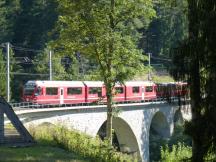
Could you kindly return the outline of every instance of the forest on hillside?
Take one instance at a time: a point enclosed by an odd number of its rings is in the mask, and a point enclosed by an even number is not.
[[[49,50],[53,50],[53,79],[60,80],[75,80],[87,78],[88,79],[97,79],[97,72],[94,72],[98,65],[92,60],[88,59],[78,52],[73,53],[75,54],[68,53],[60,48],[54,49],[50,46],[50,42],[55,41],[58,37],[59,34],[56,28],[58,17],[62,14],[58,7],[58,2],[51,0],[39,0],[35,1],[23,0],[2,0],[0,3],[0,48],[0,77],[2,81],[0,87],[2,95],[5,96],[6,68],[6,43],[9,42],[11,46],[11,72],[12,99],[17,102],[20,98],[19,94],[23,85],[27,80],[40,79],[49,79],[49,68],[48,64],[49,60],[48,54]],[[134,24],[140,35],[139,41],[136,42],[139,49],[142,49],[144,55],[151,53],[152,66],[160,70],[163,70],[169,68],[171,64],[170,60],[171,56],[170,51],[178,45],[187,35],[187,5],[186,1],[178,0],[173,4],[157,1],[153,2],[153,7],[156,12],[156,15],[150,19],[144,17],[140,19],[134,19]],[[144,64],[148,64],[146,60]]]
[[[183,80],[188,82],[191,102],[192,120],[185,123],[185,133],[192,137],[192,156],[190,160],[196,162],[201,162],[210,159],[215,161],[216,139],[216,122],[215,118],[216,112],[216,73],[216,50],[215,46],[216,38],[216,0],[133,0],[129,1],[117,0],[90,0],[86,1],[58,0],[39,0],[35,1],[25,0],[0,0],[0,7],[0,95],[6,97],[6,52],[10,52],[10,59],[11,97],[12,101],[19,101],[22,87],[27,80],[40,79],[49,79],[49,54],[52,50],[53,76],[53,80],[103,80],[106,87],[107,105],[107,138],[111,143],[112,133],[112,126],[108,124],[112,121],[113,113],[112,90],[117,82],[121,83],[128,79],[133,78],[136,74],[142,70],[151,69],[147,66],[148,62],[147,55],[151,55],[151,67],[158,69],[165,67],[176,80]],[[10,50],[7,49],[9,41]]]

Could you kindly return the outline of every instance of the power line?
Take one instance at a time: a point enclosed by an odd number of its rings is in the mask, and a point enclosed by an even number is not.
[[[35,76],[40,75],[49,76],[49,74],[45,74],[39,73],[40,74],[30,73],[21,73],[15,72],[11,72],[11,74],[16,75],[28,75]],[[0,73],[0,75],[6,75],[6,73]]]
[[[150,57],[153,59],[158,60],[171,62],[172,60],[169,58],[163,58],[152,56]]]
[[[21,47],[16,46],[12,45],[11,48],[19,51],[32,52],[43,52],[43,50],[38,50],[29,48]]]

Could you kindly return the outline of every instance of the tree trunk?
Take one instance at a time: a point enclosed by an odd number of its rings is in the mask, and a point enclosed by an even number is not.
[[[106,87],[107,93],[106,91],[107,99],[107,118],[106,133],[106,137],[108,141],[110,144],[111,146],[112,144],[112,124],[113,116],[112,101],[112,88],[110,84],[109,83]]]
[[[195,162],[202,162],[204,157],[205,152],[203,146],[204,141],[203,132],[205,130],[200,130],[200,128],[202,128],[202,119],[201,111],[202,109],[202,102],[201,93],[200,72],[199,57],[199,53],[194,50],[193,57],[193,62],[191,68],[190,74],[191,80],[191,99],[192,119],[192,136],[193,140],[192,147],[192,161]]]
[[[199,53],[198,52],[194,52],[193,61],[190,74],[191,80],[191,101],[192,117],[192,121],[191,121],[193,129],[190,131],[193,131],[192,134],[193,141],[192,146],[192,161],[195,162],[202,162],[205,154],[205,151],[203,147],[204,139],[203,140],[204,137],[203,130],[200,129],[204,123],[202,123],[202,117],[201,113],[202,109],[202,102],[201,91],[200,74],[199,55],[198,57]]]
[[[190,75],[191,100],[192,118],[191,124],[193,129],[192,129],[190,134],[192,135],[192,161],[195,162],[202,162],[204,157],[203,143],[202,139],[203,139],[202,135],[204,130],[200,130],[202,121],[201,111],[202,107],[201,106],[202,100],[201,96],[200,71],[200,52],[198,47],[199,31],[199,5],[197,1],[195,0],[188,0],[188,6],[189,14],[188,12],[189,26],[189,36],[191,64],[190,71],[189,75]]]
[[[111,38],[111,42],[110,42],[108,51],[106,60],[107,62],[106,69],[107,67],[107,74],[105,78],[106,91],[107,101],[107,118],[106,133],[106,137],[111,146],[112,144],[112,129],[113,111],[112,107],[113,105],[113,100],[112,102],[113,95],[112,90],[113,86],[112,86],[114,81],[112,79],[112,71],[111,73],[112,65],[112,57],[114,49],[113,49],[114,44],[114,40],[115,39]],[[111,0],[110,3],[110,13],[109,17],[110,21],[110,27],[113,31],[114,29],[114,16],[113,18],[115,5],[115,0]]]
[[[192,132],[192,162],[202,162],[204,157],[203,142],[203,134],[202,130],[199,129],[201,121],[202,121],[201,116],[201,106],[200,87],[200,83],[199,68],[198,68],[194,65],[195,66],[193,72],[194,70],[194,72],[191,77],[191,100],[192,118],[192,125],[194,129],[191,130],[196,132]]]

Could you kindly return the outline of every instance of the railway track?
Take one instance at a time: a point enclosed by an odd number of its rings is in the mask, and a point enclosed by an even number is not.
[[[87,103],[69,104],[38,104],[22,102],[20,103],[10,103],[10,104],[13,108],[16,111],[30,109],[47,108],[59,108],[63,107],[86,106],[102,105],[106,105],[106,103],[102,102]],[[131,101],[117,102],[114,104],[122,104],[139,103],[153,103],[157,102],[166,101],[169,103],[176,102],[180,102],[184,104],[190,100],[183,98],[183,97],[179,99],[178,97],[173,97],[168,99],[166,98],[158,98],[153,100],[137,101]]]

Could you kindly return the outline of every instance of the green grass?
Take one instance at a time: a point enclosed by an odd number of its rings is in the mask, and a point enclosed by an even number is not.
[[[74,130],[69,130],[60,125],[58,126],[50,125],[45,123],[36,127],[32,126],[29,129],[31,133],[37,142],[48,145],[57,146],[65,149],[66,150],[73,152],[81,157],[85,157],[87,159],[91,161],[98,162],[131,162],[131,161],[135,162],[137,161],[136,156],[124,154],[121,153],[116,151],[113,147],[109,145],[107,141],[101,141],[98,136],[96,139],[85,134],[78,132]]]
[[[69,130],[61,126],[57,126],[51,125],[45,123],[38,126],[32,126],[28,129],[33,136],[37,143],[36,145],[29,147],[10,148],[6,147],[0,147],[0,162],[85,162],[89,161],[100,162],[132,162],[130,161],[137,162],[136,156],[128,155],[117,152],[113,147],[109,145],[107,141],[102,141],[98,138],[93,138],[89,136],[74,130]]]
[[[87,161],[71,152],[66,151],[63,149],[57,147],[53,147],[40,145],[37,144],[37,145],[29,147],[20,147],[16,148],[4,147],[0,147],[0,162],[87,162]]]

